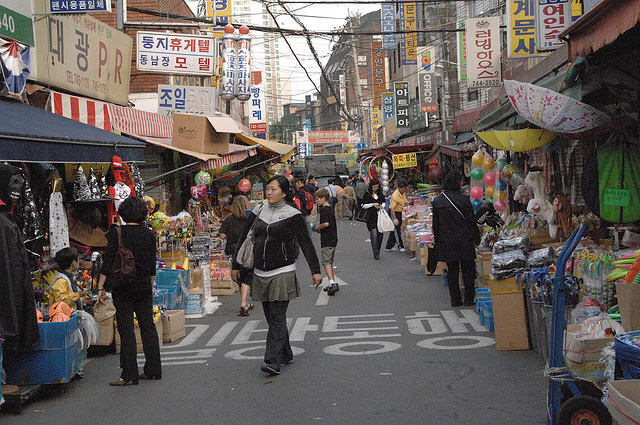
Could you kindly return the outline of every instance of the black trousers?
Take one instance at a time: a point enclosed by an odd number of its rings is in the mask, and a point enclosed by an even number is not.
[[[380,251],[382,244],[384,235],[383,233],[378,231],[377,227],[369,230],[370,234],[370,239],[373,253],[374,257],[379,257]]]
[[[465,302],[473,302],[475,295],[475,279],[476,275],[475,260],[459,260],[461,261],[446,262],[447,266],[447,274],[448,286],[450,294],[451,302],[458,302],[462,301],[462,297],[459,285],[459,278],[460,266],[462,271],[462,276],[465,288],[464,299]]]
[[[123,291],[113,290],[113,300],[116,311],[117,326],[121,341],[120,365],[122,369],[121,378],[125,380],[138,380],[138,370],[136,344],[133,315],[134,311],[138,320],[145,357],[144,373],[148,376],[158,375],[162,373],[158,335],[153,319],[153,292],[150,284],[145,283],[148,289],[133,291]]]
[[[395,231],[390,233],[386,245],[386,249],[390,249],[394,247],[397,241],[399,248],[404,248],[402,237],[402,232],[401,228],[402,222],[402,212],[393,212],[393,213],[398,221],[398,225],[395,226]]]
[[[268,325],[268,329],[264,359],[265,363],[272,365],[279,369],[281,365],[293,359],[293,354],[289,340],[289,335],[286,320],[286,312],[288,307],[289,301],[273,301],[269,302],[262,302],[264,312]]]

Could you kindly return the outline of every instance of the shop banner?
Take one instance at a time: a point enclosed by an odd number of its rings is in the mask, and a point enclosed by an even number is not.
[[[384,50],[394,50],[396,47],[396,40],[395,36],[396,26],[395,3],[382,3],[381,8],[381,14],[382,38],[382,45]]]
[[[308,132],[309,143],[318,143],[345,144],[349,142],[349,131],[341,130],[337,130],[335,131],[312,131]]]
[[[48,15],[35,22],[36,56],[36,65],[32,70],[30,78],[45,86],[54,86],[93,98],[100,99],[127,106],[128,100],[131,66],[132,38],[108,25],[86,14]],[[46,9],[46,5],[42,4],[42,10]]]
[[[211,87],[185,86],[183,85],[158,85],[158,113],[167,116],[172,116],[176,113],[202,115],[212,115],[216,112],[217,98],[217,88]]]
[[[343,162],[347,163],[351,161],[356,161],[357,159],[358,154],[356,153],[338,153],[334,154],[336,162]]]
[[[346,96],[346,79],[344,74],[340,74],[339,77],[339,95],[340,97],[339,102],[341,102],[345,106],[347,101]]]
[[[382,93],[386,91],[386,84],[384,51],[381,42],[372,42],[373,60],[372,59],[373,76],[373,84],[374,94],[373,105],[377,107],[381,106],[382,102],[381,97]]]
[[[467,56],[466,35],[466,31],[460,31],[457,38],[458,74],[458,81],[467,81]],[[458,23],[458,29],[464,29],[464,21]]]
[[[381,120],[381,116],[380,109],[377,107],[373,107],[372,111],[371,112],[372,134],[372,140],[376,140],[377,138],[377,134],[379,127],[383,125],[383,123]]]
[[[409,99],[409,83],[405,81],[406,82],[395,82],[394,85],[395,102],[396,118],[396,128],[408,128],[408,121],[409,113],[408,115]]]
[[[401,61],[402,65],[412,65],[417,63],[417,54],[416,50],[417,46],[417,33],[413,32],[401,34]],[[400,4],[400,27],[401,31],[413,31],[417,30],[416,11],[416,4],[412,2],[409,2]]]
[[[572,20],[571,0],[538,0],[536,19],[536,37],[535,42],[538,50],[543,51],[555,50],[564,44],[563,40],[558,39],[558,35],[571,24]]]
[[[437,103],[437,97],[434,92],[435,84],[435,46],[421,46],[417,48],[418,66],[418,77],[420,104],[420,112],[437,112],[438,108]]]
[[[213,75],[216,69],[215,64],[216,54],[215,41],[212,36],[184,34],[159,33],[141,31],[137,32],[137,69],[141,71],[150,72],[176,74],[209,75]]]
[[[382,99],[383,121],[389,120],[393,118],[395,114],[394,99],[394,94],[392,93],[386,92],[382,94]]]
[[[507,56],[510,58],[518,58],[534,56],[538,53],[535,44],[535,12],[537,0],[507,0],[506,6],[507,20]]]
[[[251,93],[250,106],[251,110],[250,121],[250,128],[253,133],[266,133],[267,129],[267,115],[264,86],[262,82],[262,71],[251,71]]]
[[[393,155],[392,156],[393,165],[394,169],[414,167],[418,166],[417,165],[417,153],[413,152],[414,153],[409,153]]]
[[[218,23],[220,23],[220,26],[210,28],[211,31],[218,32],[222,32],[225,25],[232,22],[232,2],[229,0],[205,0],[206,4],[206,18],[215,18]]]
[[[34,35],[34,30],[32,18],[32,11],[31,2],[23,0],[0,0],[0,35],[31,46],[35,46]]]
[[[103,12],[111,12],[111,0],[49,0],[50,12],[53,13],[80,13]]]
[[[303,159],[311,155],[310,153],[310,149],[311,145],[307,143],[298,143],[298,155],[300,159]]]
[[[468,55],[467,59],[468,83],[468,88],[478,88],[495,87],[500,85],[501,81],[500,44],[500,17],[487,17],[485,18],[469,18],[467,21],[467,38],[468,42],[467,51]]]

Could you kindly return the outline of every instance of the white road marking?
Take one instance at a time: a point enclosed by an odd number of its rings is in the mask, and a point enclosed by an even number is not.
[[[432,338],[424,340],[418,342],[417,345],[422,348],[432,349],[449,350],[472,349],[487,347],[495,344],[495,339],[490,337],[468,335],[463,336],[448,336]],[[450,340],[466,340],[470,342],[469,344],[457,345],[441,345],[437,343]]]
[[[215,333],[213,337],[204,345],[208,347],[220,345],[230,334],[239,322],[226,322],[219,331]]]
[[[164,347],[163,345],[162,350],[169,349],[182,348],[190,345],[196,342],[207,330],[211,326],[200,324],[195,324],[191,325],[186,325],[185,328],[195,328],[185,336],[178,344]]]

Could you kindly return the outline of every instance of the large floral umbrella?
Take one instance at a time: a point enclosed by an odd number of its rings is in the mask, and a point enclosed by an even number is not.
[[[538,129],[522,129],[520,130],[513,130],[503,131],[493,130],[482,132],[475,132],[481,139],[494,148],[506,151],[522,152],[540,147],[553,140],[557,133],[551,131]]]
[[[30,50],[29,46],[17,42],[13,40],[8,40],[0,38],[0,55],[1,69],[4,76],[5,83],[11,93],[21,94],[24,89],[26,81],[30,73],[29,67],[30,65]]]
[[[511,102],[517,112],[528,121],[543,129],[564,133],[580,133],[601,125],[608,119],[607,115],[591,106],[546,88],[513,80],[504,80],[504,87]]]

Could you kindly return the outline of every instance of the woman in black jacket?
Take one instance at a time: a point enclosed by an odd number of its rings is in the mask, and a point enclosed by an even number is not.
[[[268,326],[265,355],[261,370],[272,375],[279,375],[280,365],[292,362],[293,358],[286,321],[286,313],[289,301],[300,295],[300,288],[297,280],[295,263],[298,253],[296,241],[304,254],[312,274],[313,286],[318,287],[322,281],[319,261],[301,212],[294,207],[289,182],[285,176],[274,176],[267,181],[266,190],[267,205],[262,204],[253,209],[245,226],[241,237],[238,242],[232,265],[232,279],[237,283],[241,266],[236,262],[238,251],[244,242],[250,229],[254,224],[254,263],[252,287],[252,298],[261,301]]]
[[[109,383],[113,386],[137,385],[139,379],[161,379],[162,371],[158,336],[153,317],[153,284],[156,272],[156,244],[155,233],[144,224],[147,214],[146,204],[141,197],[131,197],[124,200],[117,211],[126,225],[120,227],[123,246],[133,253],[136,271],[134,280],[129,283],[124,283],[112,290],[113,303],[116,309],[116,321],[121,340],[120,365],[122,370],[120,379]],[[106,236],[108,243],[98,283],[99,302],[106,298],[104,286],[107,277],[110,273],[119,245],[116,226],[112,226]],[[134,330],[134,312],[138,320],[145,358],[143,374],[138,375],[136,340]]]
[[[462,176],[459,171],[452,171],[445,178],[443,186],[444,192],[433,200],[432,204],[433,214],[433,230],[435,246],[439,261],[443,261],[447,263],[448,286],[451,300],[451,306],[456,307],[463,304],[462,297],[459,286],[459,272],[461,268],[465,290],[464,297],[464,306],[470,306],[474,305],[476,271],[475,266],[475,243],[479,235],[477,226],[473,217],[473,209],[469,198],[460,192],[460,187]]]
[[[379,261],[380,257],[380,253],[383,237],[383,233],[379,231],[377,227],[378,211],[385,206],[385,197],[382,191],[381,185],[378,179],[375,178],[370,181],[368,188],[363,197],[361,208],[367,210],[366,217],[366,224],[370,234],[370,238],[374,259]]]

